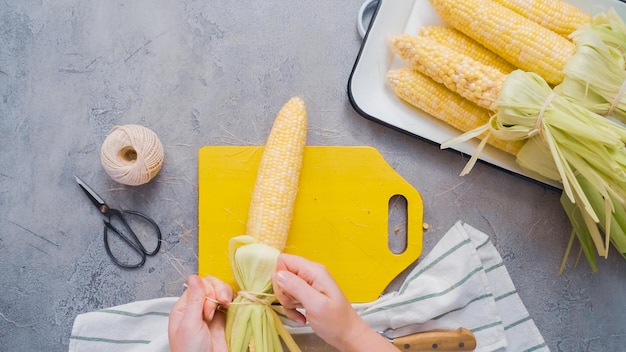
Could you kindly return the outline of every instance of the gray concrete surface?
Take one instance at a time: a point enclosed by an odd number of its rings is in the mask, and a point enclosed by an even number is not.
[[[424,254],[459,219],[489,234],[504,259],[521,296],[552,351],[619,351],[626,347],[625,262],[615,251],[599,263],[599,273],[592,274],[583,259],[576,268],[572,259],[564,276],[556,273],[571,230],[559,203],[560,193],[481,163],[466,178],[457,176],[468,158],[364,119],[350,105],[345,88],[361,42],[354,23],[362,0],[340,1],[155,1],[3,0],[0,7],[0,351],[66,351],[73,320],[80,313],[138,300],[180,294],[185,277],[197,271],[197,151],[204,145],[261,145],[279,108],[290,96],[301,95],[307,102],[310,121],[308,145],[369,145],[377,148],[396,170],[423,194],[426,221],[430,226],[424,237]],[[72,175],[79,175],[116,206],[140,209],[156,218],[164,234],[162,252],[137,271],[120,270],[108,259],[102,244],[102,219],[75,184]],[[139,123],[156,131],[165,146],[166,161],[158,177],[142,187],[121,186],[106,175],[100,164],[98,149],[113,125]]]

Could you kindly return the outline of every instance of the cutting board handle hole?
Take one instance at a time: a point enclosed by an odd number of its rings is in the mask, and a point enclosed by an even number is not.
[[[389,199],[388,206],[388,247],[391,252],[395,254],[401,254],[407,250],[407,223],[408,219],[407,206],[407,199],[402,195],[396,194]]]

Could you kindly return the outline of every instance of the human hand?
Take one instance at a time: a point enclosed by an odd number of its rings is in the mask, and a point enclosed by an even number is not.
[[[224,329],[225,329],[225,314],[217,309],[218,305],[227,306],[233,300],[233,292],[231,287],[217,278],[210,276],[203,278],[193,275],[187,279],[187,289],[174,305],[169,315],[168,334],[171,351],[194,351],[223,352],[227,351]]]
[[[386,351],[397,351],[393,346],[366,324],[352,307],[348,300],[335,281],[324,266],[295,255],[282,254],[278,257],[276,270],[272,277],[275,295],[285,309],[288,318],[297,322],[304,323],[308,320],[311,327],[316,334],[328,343],[341,351],[363,351],[367,350]],[[304,307],[306,316],[295,309]]]

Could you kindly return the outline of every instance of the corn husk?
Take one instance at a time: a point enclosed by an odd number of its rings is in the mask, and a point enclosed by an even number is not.
[[[563,82],[555,88],[556,93],[569,98],[574,102],[600,115],[609,115],[622,122],[626,122],[626,79],[625,60],[622,52],[616,48],[606,44],[591,27],[587,25],[586,29],[580,29],[576,38],[577,51],[569,60],[563,71],[565,75]]]
[[[559,273],[564,271],[574,240],[577,240],[580,245],[580,254],[584,254],[592,270],[597,272],[597,268],[593,236],[602,238],[598,228],[590,217],[578,207],[576,203],[570,201],[566,194],[562,193],[560,200],[562,206],[572,225],[572,232],[571,237],[563,257]],[[551,180],[560,181],[560,175],[551,156],[550,151],[546,143],[538,135],[528,139],[524,147],[520,150],[516,156],[516,161],[526,172],[530,176],[537,180]]]
[[[273,292],[271,276],[275,269],[277,258],[280,253],[279,249],[263,244],[257,243],[253,237],[246,235],[231,238],[229,245],[229,255],[234,276],[241,291],[248,292],[244,295],[238,294],[234,301],[228,307],[226,331],[226,338],[230,352],[245,352],[249,350],[251,343],[256,351],[273,352],[283,352],[281,340],[290,351],[301,351],[282,323],[277,313],[273,309],[271,304],[277,302]]]
[[[579,219],[575,225],[584,224],[588,231],[598,254],[607,257],[610,235],[602,238],[600,231],[604,228],[610,234],[611,217],[617,208],[624,207],[626,195],[626,129],[621,125],[592,112],[554,93],[548,84],[537,74],[518,70],[511,73],[503,85],[498,101],[498,112],[491,118],[488,126],[482,126],[474,131],[455,138],[443,144],[442,149],[471,138],[478,131],[488,128],[489,133],[497,138],[508,140],[530,139],[518,154],[518,159],[524,167],[538,174],[561,182],[563,187],[563,196],[578,209]],[[580,178],[589,181],[581,185]],[[481,152],[480,146],[473,156]],[[598,196],[604,201],[597,202]],[[574,213],[569,211],[568,216]],[[580,242],[584,245],[589,242]]]
[[[606,9],[608,10],[595,15],[590,23],[581,26],[569,36],[574,42],[578,41],[581,35],[589,30],[594,31],[599,38],[606,44],[619,50],[626,55],[626,24],[613,8]]]
[[[541,136],[537,135],[528,139],[523,148],[522,147],[516,156],[516,163],[522,167],[532,177],[536,179],[544,179],[556,181],[560,181],[560,175],[555,165],[547,145],[543,140]]]
[[[572,225],[572,234],[564,255],[561,265],[559,269],[559,273],[563,272],[573,244],[574,239],[577,239],[581,247],[581,251],[585,256],[592,270],[596,273],[597,269],[596,257],[594,254],[594,245],[590,229],[594,230],[593,226],[589,227],[586,220],[587,218],[577,205],[569,201],[564,192],[560,198],[562,206]]]
[[[561,197],[561,203],[567,214],[573,226],[573,236],[577,237],[581,245],[581,249],[590,264],[593,271],[597,271],[593,247],[599,248],[604,246],[605,250],[605,257],[608,255],[609,241],[621,255],[626,258],[626,209],[623,204],[615,198],[611,196],[607,199],[597,192],[593,184],[581,176],[578,176],[578,180],[592,205],[598,212],[602,220],[596,225],[591,219],[564,196]],[[566,255],[560,268],[561,273],[564,270]]]
[[[600,222],[598,223],[599,229],[608,234],[611,239],[615,241],[615,246],[622,254],[626,248],[623,243],[626,238],[626,210],[622,202],[614,196],[609,195],[610,202],[606,201],[602,195],[598,192],[591,182],[584,178],[579,173],[576,177],[584,193],[587,197],[592,207],[597,211]],[[534,178],[539,179],[543,178],[559,181],[559,173],[550,157],[550,152],[545,143],[540,141],[540,137],[537,136],[529,139],[525,146],[517,155],[516,162],[527,170]],[[601,236],[596,229],[586,230],[596,242]],[[567,199],[567,203],[574,205],[564,194],[561,200],[563,204]],[[584,223],[582,216],[587,214],[583,213],[577,223]],[[602,247],[606,247],[606,243],[601,243]],[[573,217],[568,210],[568,216]],[[586,219],[587,222],[592,219]]]

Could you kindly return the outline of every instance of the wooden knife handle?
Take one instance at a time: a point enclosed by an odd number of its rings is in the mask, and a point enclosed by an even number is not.
[[[476,349],[476,338],[470,330],[464,328],[460,328],[456,330],[433,330],[397,338],[392,341],[395,346],[402,351],[470,351]]]

